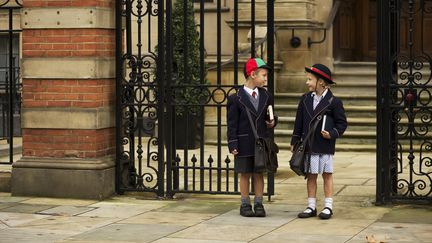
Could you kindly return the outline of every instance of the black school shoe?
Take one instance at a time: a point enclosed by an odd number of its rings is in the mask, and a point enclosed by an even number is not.
[[[310,209],[312,211],[308,213],[306,212],[302,212],[298,214],[298,218],[305,218],[314,217],[318,214],[317,213],[316,209],[312,209],[311,207],[307,207],[306,209]]]
[[[266,213],[264,207],[262,203],[255,203],[254,208],[256,218],[257,217],[266,217]]]
[[[330,207],[326,207],[321,211],[325,211],[323,210],[328,209],[330,212],[330,214],[329,214],[322,212],[319,214],[319,218],[322,219],[330,219],[333,214],[332,209],[328,208]]]
[[[252,210],[252,206],[249,204],[242,204],[240,208],[240,215],[244,217],[254,217],[255,215],[255,214]]]

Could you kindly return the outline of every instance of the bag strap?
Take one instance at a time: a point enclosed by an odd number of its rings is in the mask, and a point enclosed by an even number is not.
[[[252,119],[249,109],[246,107],[245,107],[248,118],[254,134],[255,138],[258,139],[259,137],[257,133],[257,131]]]
[[[312,142],[313,140],[312,134],[315,132],[316,128],[317,127],[320,120],[321,119],[316,119],[314,123],[310,130],[309,129],[308,133],[303,141],[304,144],[306,144],[308,140],[312,138]],[[323,109],[318,115],[317,117],[322,116],[323,114],[326,110],[327,109]],[[333,100],[334,97],[332,96],[329,100],[329,104],[331,104]]]
[[[305,140],[303,141],[304,145],[305,146],[309,146],[309,150],[310,150],[314,140],[314,138],[313,134],[314,134],[319,122],[322,119],[316,119],[316,120],[306,136]],[[310,161],[311,155],[309,154],[310,155],[306,155],[308,160],[306,171],[309,171],[310,167]],[[322,116],[326,109],[324,109],[318,114],[317,118],[318,117]],[[332,96],[329,100],[329,106],[332,102],[334,97]],[[311,143],[307,143],[307,139],[308,141],[310,138]],[[307,178],[307,174],[306,173],[305,179]]]

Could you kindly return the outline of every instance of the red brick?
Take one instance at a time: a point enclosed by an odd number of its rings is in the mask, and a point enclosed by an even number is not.
[[[51,157],[69,157],[92,158],[115,154],[115,128],[106,128],[108,129],[92,130],[88,130],[46,129],[23,129],[23,154],[26,156]]]

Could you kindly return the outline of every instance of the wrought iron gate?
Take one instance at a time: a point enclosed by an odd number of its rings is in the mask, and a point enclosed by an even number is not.
[[[116,5],[117,45],[117,189],[119,193],[127,191],[153,191],[159,196],[171,196],[178,192],[184,192],[218,194],[239,194],[237,184],[238,178],[233,169],[233,157],[228,153],[224,134],[226,134],[225,107],[227,96],[236,92],[241,82],[238,74],[242,72],[242,64],[250,56],[260,55],[267,59],[269,65],[274,67],[273,51],[274,37],[273,22],[274,1],[260,2],[260,10],[267,7],[267,16],[255,18],[255,0],[249,1],[251,12],[247,18],[239,19],[239,1],[208,0],[192,1],[178,0],[152,1],[118,0]],[[250,31],[250,40],[246,40],[249,44],[245,50],[239,50],[240,25]],[[270,173],[267,178],[267,195],[274,195],[274,177]],[[255,29],[250,26],[260,26],[266,29],[266,37],[256,38]],[[223,43],[223,28],[226,35],[232,35],[232,43]],[[269,75],[268,90],[273,93],[273,75]],[[231,14],[231,19],[227,21],[222,20],[222,14]],[[211,8],[216,18],[210,20],[207,14]],[[214,41],[205,40],[213,34],[206,35],[207,31],[215,34]],[[229,55],[222,50],[231,50]]]
[[[388,203],[396,200],[409,201],[425,201],[430,203],[432,198],[432,75],[431,40],[425,39],[425,33],[430,30],[426,27],[426,22],[432,20],[432,1],[420,0],[380,0],[378,4],[378,27],[377,72],[378,76],[377,95],[377,149],[377,204]]]
[[[14,144],[14,137],[21,136],[21,127],[20,123],[22,83],[20,81],[19,52],[19,29],[14,29],[14,14],[17,15],[22,7],[21,1],[15,0],[14,1],[9,0],[5,1],[0,1],[0,17],[7,28],[0,29],[0,147],[8,147],[5,155],[2,150],[1,155],[0,164],[12,164],[14,153],[19,152],[20,148],[17,148],[16,141]]]

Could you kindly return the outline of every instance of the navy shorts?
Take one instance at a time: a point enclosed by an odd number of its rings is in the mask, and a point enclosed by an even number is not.
[[[235,172],[240,173],[254,173],[254,158],[253,156],[245,157],[237,157],[236,155],[234,163],[234,168]]]

